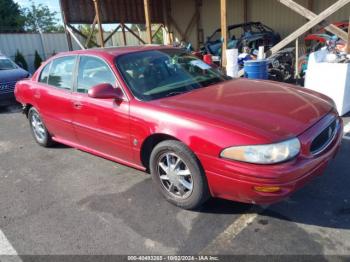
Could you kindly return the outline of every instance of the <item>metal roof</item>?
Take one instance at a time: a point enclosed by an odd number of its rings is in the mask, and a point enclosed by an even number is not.
[[[99,0],[101,16],[101,23],[126,23],[145,24],[145,19],[144,4],[143,0]],[[93,0],[60,0],[61,7],[67,23],[70,24],[90,24],[94,21],[95,13],[94,4]],[[163,6],[163,0],[150,0],[150,14],[152,23],[164,23]]]

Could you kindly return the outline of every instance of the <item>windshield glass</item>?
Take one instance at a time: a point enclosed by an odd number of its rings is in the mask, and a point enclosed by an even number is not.
[[[5,58],[0,58],[0,70],[8,70],[15,69],[17,68],[16,64],[9,59]]]
[[[175,49],[159,50],[139,52],[123,55],[117,58],[117,66],[125,81],[135,97],[141,100],[148,101],[187,92],[204,87],[230,79],[208,65],[201,60],[191,55],[184,51]]]

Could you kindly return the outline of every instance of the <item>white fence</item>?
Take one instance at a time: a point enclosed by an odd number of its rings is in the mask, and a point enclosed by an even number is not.
[[[17,50],[19,50],[23,55],[28,65],[30,72],[34,72],[34,56],[36,50],[44,61],[55,53],[66,51],[68,51],[68,46],[65,34],[63,33],[46,33],[42,34],[36,33],[10,33],[8,34],[0,34],[0,53],[1,53],[13,59]],[[112,38],[107,41],[106,46],[123,46],[123,39],[122,32],[117,32]],[[134,37],[130,32],[126,32],[127,45],[141,45],[140,41]],[[76,42],[72,39],[74,50],[80,49]],[[141,31],[141,38],[146,40],[146,33]],[[81,37],[78,37],[82,43],[85,43]],[[105,39],[109,34],[105,33]]]

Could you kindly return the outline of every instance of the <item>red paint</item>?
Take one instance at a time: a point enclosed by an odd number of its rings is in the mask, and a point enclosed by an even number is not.
[[[146,46],[140,47],[76,51],[72,54],[90,54],[104,59],[113,70],[117,78],[117,83],[124,95],[123,100],[110,98],[100,99],[93,98],[98,92],[114,97],[108,87],[98,87],[88,95],[59,90],[37,82],[39,73],[44,65],[35,73],[32,79],[19,82],[16,86],[16,98],[20,103],[34,105],[41,114],[48,129],[57,141],[126,165],[145,170],[141,160],[141,151],[144,141],[152,135],[163,134],[183,142],[195,153],[204,168],[212,196],[245,202],[264,203],[275,202],[292,193],[313,177],[322,173],[326,165],[334,156],[339,147],[342,135],[342,123],[334,108],[330,99],[318,93],[290,85],[275,82],[238,79],[200,89],[180,95],[147,102],[135,99],[115,68],[114,61],[118,55],[136,51],[169,48],[165,47]],[[297,136],[301,143],[302,149],[298,157],[285,163],[270,165],[256,165],[221,159],[218,154],[225,148],[238,145],[266,144],[281,141]],[[310,143],[330,122],[334,117],[339,118],[341,123],[335,141],[320,155],[313,157],[309,151]],[[282,187],[282,191],[275,193],[259,193],[253,190],[253,186],[278,185]],[[116,97],[120,98],[121,92]]]
[[[124,99],[124,95],[121,89],[119,88],[115,88],[111,85],[107,83],[103,83],[95,86],[88,90],[88,93],[89,97],[93,98],[108,99],[115,99],[120,101]]]
[[[305,37],[304,40],[305,41],[316,41],[321,43],[325,43],[326,41],[326,39],[318,34],[325,34],[326,32],[325,28],[320,29],[318,32],[314,34],[310,34]],[[349,25],[349,23],[347,22],[335,22],[337,23],[333,23],[333,25],[343,30],[347,30]]]

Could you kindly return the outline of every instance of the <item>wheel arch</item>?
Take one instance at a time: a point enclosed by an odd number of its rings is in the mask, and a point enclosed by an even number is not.
[[[28,114],[31,107],[33,107],[33,105],[29,103],[25,103],[27,104],[24,104],[23,109],[22,109],[24,114],[25,114],[28,119]]]
[[[163,133],[155,133],[150,135],[143,141],[143,142],[141,146],[140,155],[141,162],[144,167],[145,167],[147,172],[149,172],[149,164],[151,152],[152,152],[156,145],[163,141],[168,140],[173,140],[181,142],[183,142],[173,136]]]

